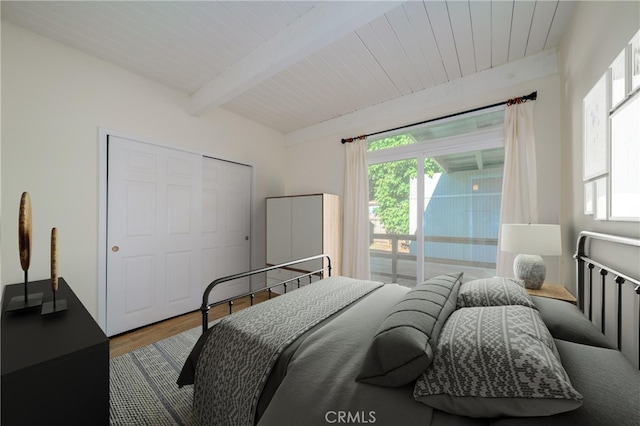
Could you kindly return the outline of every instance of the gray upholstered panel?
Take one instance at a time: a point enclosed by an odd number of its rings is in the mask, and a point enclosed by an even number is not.
[[[393,308],[379,328],[369,347],[357,380],[363,382],[381,386],[402,386],[416,379],[432,361],[436,341],[444,323],[451,313],[455,310],[457,294],[462,273],[443,275],[432,278],[410,291]]]

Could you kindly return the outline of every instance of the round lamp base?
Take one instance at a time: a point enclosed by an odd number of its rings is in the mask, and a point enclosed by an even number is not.
[[[513,267],[515,278],[524,282],[525,288],[530,289],[540,289],[544,281],[546,274],[546,267],[542,258],[538,255],[519,254],[515,259]]]

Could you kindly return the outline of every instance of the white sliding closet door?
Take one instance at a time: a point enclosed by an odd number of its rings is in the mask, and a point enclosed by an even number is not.
[[[200,298],[202,264],[200,247],[202,215],[202,182],[203,160],[201,155],[112,136],[108,139],[107,240],[107,334],[112,335],[197,309]]]
[[[251,167],[235,163],[204,157],[203,164],[202,243],[202,291],[214,280],[221,277],[250,270],[250,239],[251,181],[252,171]],[[214,302],[238,295],[250,290],[249,277],[223,284],[215,288],[211,294],[209,301]]]

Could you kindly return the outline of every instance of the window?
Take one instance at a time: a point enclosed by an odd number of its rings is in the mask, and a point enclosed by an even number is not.
[[[504,108],[500,107],[477,114],[461,116],[442,122],[434,122],[392,134],[386,134],[368,141],[369,179],[370,192],[371,266],[372,279],[413,285],[435,275],[464,271],[467,278],[495,276],[504,155],[503,125]]]

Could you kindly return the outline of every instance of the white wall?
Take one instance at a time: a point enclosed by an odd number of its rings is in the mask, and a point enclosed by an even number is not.
[[[28,277],[33,280],[49,278],[49,230],[55,226],[59,231],[59,271],[93,316],[97,318],[98,164],[98,130],[100,126],[213,156],[254,166],[254,191],[252,221],[252,261],[255,266],[264,266],[264,197],[284,193],[284,137],[281,133],[221,109],[216,110],[200,118],[188,114],[189,99],[187,95],[2,21],[2,78],[2,202],[1,213],[2,285],[21,282],[23,275],[19,262],[17,243],[17,220],[20,195],[24,190],[31,194],[34,227],[32,259]]]
[[[538,99],[535,103],[535,125],[538,178],[538,191],[540,211],[540,221],[544,223],[560,223],[561,192],[560,188],[562,160],[561,155],[560,80],[557,72],[549,76],[515,84],[503,83],[496,84],[490,81],[490,75],[484,83],[483,77],[475,75],[473,79],[479,79],[478,86],[471,91],[450,90],[450,95],[437,102],[432,100],[427,106],[417,109],[414,102],[408,99],[405,103],[396,102],[394,115],[404,117],[391,122],[385,118],[371,114],[369,121],[369,131],[359,123],[360,127],[351,129],[344,127],[340,129],[340,136],[332,136],[307,142],[291,145],[286,148],[287,167],[286,186],[288,195],[311,192],[327,192],[342,195],[343,191],[344,161],[344,148],[340,141],[341,137],[350,137],[379,130],[381,121],[390,128],[491,104],[537,91]],[[547,258],[547,281],[560,283],[564,280],[560,275],[561,263],[571,262],[571,253],[567,253],[561,258]]]
[[[564,221],[570,225],[567,231],[569,235],[564,244],[565,251],[575,250],[575,242],[579,232],[583,230],[616,234],[632,237],[640,237],[640,224],[637,222],[595,221],[592,216],[583,214],[584,194],[582,175],[583,171],[582,160],[583,153],[582,140],[582,103],[585,96],[640,27],[640,1],[577,2],[570,24],[563,38],[559,52],[559,66],[563,84],[561,88],[562,98],[562,125],[563,157],[568,159],[563,166],[563,189],[562,206]]]
[[[0,206],[2,206],[2,192],[1,190],[2,184],[2,132],[0,131]],[[2,239],[2,233],[0,227],[0,279],[2,275],[2,261],[1,263],[2,255],[2,247],[1,243]],[[0,62],[1,64],[2,50],[2,22],[0,19]],[[2,95],[2,83],[1,85],[2,77],[2,70],[0,66],[0,100]],[[1,121],[2,113],[2,105],[0,101],[0,129],[2,128],[2,119]],[[0,226],[2,223],[2,211],[0,208]],[[0,281],[1,284],[1,278]]]

